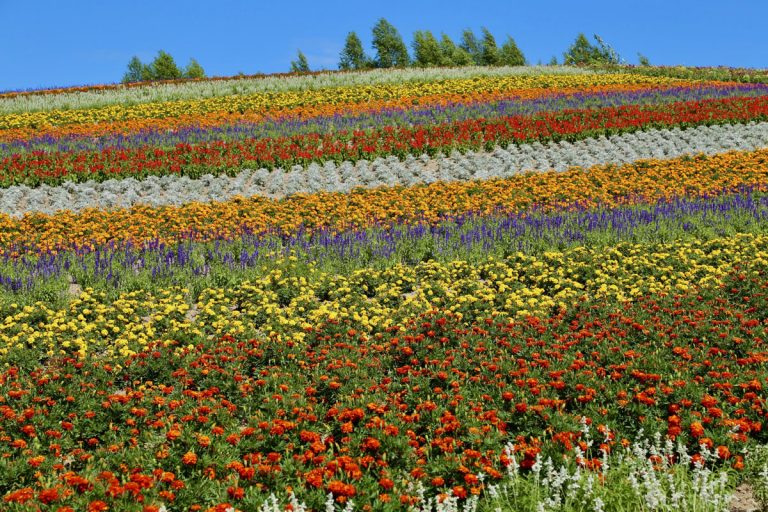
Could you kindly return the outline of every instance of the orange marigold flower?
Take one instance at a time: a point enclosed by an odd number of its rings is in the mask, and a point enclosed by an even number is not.
[[[716,450],[717,454],[720,459],[725,460],[729,459],[732,456],[728,447],[723,445],[719,445]]]
[[[103,512],[109,510],[109,506],[104,502],[100,500],[92,501],[88,506],[88,512]]]
[[[234,487],[230,486],[227,490],[227,493],[232,499],[239,500],[243,498],[245,493],[243,488],[241,487]]]
[[[33,457],[28,460],[28,464],[32,467],[36,468],[40,466],[45,460],[45,456],[36,456],[34,457]]]
[[[452,490],[454,496],[463,499],[467,497],[467,490],[462,486],[454,486]]]
[[[34,497],[34,493],[33,489],[29,487],[25,487],[9,494],[4,498],[4,501],[10,503],[16,503],[23,504],[30,500]]]
[[[38,500],[44,504],[49,504],[59,499],[59,494],[58,490],[54,488],[46,489],[41,490],[38,494]]]
[[[356,495],[356,490],[354,486],[350,484],[347,484],[338,480],[334,480],[329,483],[327,487],[328,491],[332,493],[335,496],[339,496],[350,497]]]
[[[704,429],[701,423],[702,422],[694,422],[690,425],[689,430],[690,432],[693,437],[696,438],[702,437],[704,434]]]
[[[183,455],[182,459],[182,463],[185,465],[190,466],[197,464],[198,457],[197,456],[194,452],[190,451]]]

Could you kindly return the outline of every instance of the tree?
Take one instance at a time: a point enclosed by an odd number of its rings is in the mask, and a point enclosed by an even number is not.
[[[134,56],[129,62],[127,70],[123,77],[122,82],[124,83],[139,82],[149,80],[151,79],[149,67],[145,64],[142,63],[138,56]]]
[[[548,64],[550,66],[556,66],[558,65],[558,61],[556,56],[552,56]]]
[[[170,80],[182,78],[182,73],[176,64],[172,56],[161,49],[157,56],[150,66],[152,80]]]
[[[598,44],[593,46],[582,32],[580,33],[569,49],[564,55],[564,64],[569,65],[608,64],[619,64],[621,59],[617,52],[603,41],[596,33],[594,37]]]
[[[410,60],[407,49],[397,29],[382,17],[372,29],[373,37],[372,45],[376,52],[375,65],[380,68],[401,67],[408,66]]]
[[[523,54],[512,37],[508,36],[507,40],[499,51],[499,63],[508,66],[522,66],[526,64],[526,60]]]
[[[469,54],[474,64],[478,65],[482,65],[482,48],[480,43],[471,29],[465,29],[462,35],[462,40],[459,47]]]
[[[297,61],[291,61],[291,72],[300,73],[309,72],[310,70],[306,57],[299,49],[298,52]]]
[[[204,70],[195,58],[191,58],[188,65],[186,67],[184,73],[184,78],[196,79],[200,79],[206,77]]]
[[[491,32],[486,28],[482,27],[483,36],[481,50],[481,64],[487,66],[496,66],[500,64],[499,51],[495,39]]]
[[[414,64],[421,67],[440,66],[448,66],[453,62],[443,52],[441,45],[430,31],[415,31],[412,45],[414,52]]]
[[[598,55],[601,62],[612,64],[622,64],[622,59],[616,50],[605,42],[603,40],[599,35],[595,34],[593,36],[598,44]]]
[[[464,49],[456,46],[449,36],[442,34],[442,38],[440,44],[443,55],[448,65],[459,66],[467,66],[472,64],[473,62],[472,56]]]
[[[361,41],[355,32],[349,32],[347,36],[345,45],[340,55],[339,69],[343,70],[362,69],[369,67],[370,59],[365,55]]]
[[[640,67],[641,66],[646,67],[650,66],[650,62],[647,56],[644,55],[638,52],[638,58]]]

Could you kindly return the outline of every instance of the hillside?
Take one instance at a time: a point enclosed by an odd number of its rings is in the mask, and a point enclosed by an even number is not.
[[[768,364],[768,76],[764,70],[722,68],[521,66],[403,69],[263,75],[75,87],[0,93],[0,498],[3,510],[249,511],[306,510],[744,510],[768,505],[767,402]]]

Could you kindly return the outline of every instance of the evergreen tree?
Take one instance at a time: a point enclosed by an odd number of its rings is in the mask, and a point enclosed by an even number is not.
[[[345,45],[340,55],[339,69],[344,70],[357,70],[369,67],[369,58],[365,55],[361,41],[355,32],[350,32],[347,36]]]
[[[648,58],[644,55],[638,52],[638,57],[639,65],[645,67],[646,67],[650,66],[650,62]]]
[[[291,72],[298,73],[309,72],[310,70],[306,56],[299,49],[298,52],[297,61],[291,61]]]
[[[473,60],[470,54],[462,48],[456,46],[449,36],[443,33],[440,45],[442,52],[447,64],[445,65],[462,66],[467,66],[472,64]]]
[[[176,64],[172,56],[161,49],[157,56],[150,66],[152,80],[170,80],[182,78],[182,73]]]
[[[448,66],[452,63],[444,54],[440,44],[435,37],[430,31],[418,31],[414,33],[414,39],[412,44],[414,52],[414,64],[421,67],[440,66]]]
[[[408,66],[410,60],[406,46],[396,28],[382,17],[372,29],[373,36],[372,45],[376,52],[375,65],[380,68],[401,67]]]
[[[526,60],[523,54],[512,37],[508,36],[507,40],[501,48],[499,52],[499,58],[500,64],[510,66],[522,66],[526,64]]]
[[[499,65],[500,61],[499,51],[494,37],[490,31],[486,28],[482,28],[483,36],[481,48],[481,64],[487,66],[495,66]]]
[[[548,64],[550,66],[556,66],[558,65],[558,61],[556,56],[552,56]]]
[[[205,78],[206,76],[204,70],[200,64],[193,58],[191,58],[189,63],[185,69],[184,74],[184,78],[196,79]]]
[[[477,65],[482,65],[482,46],[471,29],[465,29],[462,35],[462,40],[459,46],[462,49],[471,57],[473,63]]]
[[[149,76],[149,67],[142,63],[138,56],[134,56],[129,62],[127,70],[123,77],[122,82],[124,83],[139,82],[151,79]]]

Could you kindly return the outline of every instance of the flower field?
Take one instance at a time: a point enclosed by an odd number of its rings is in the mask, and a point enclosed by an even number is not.
[[[0,94],[0,509],[13,511],[442,510],[728,510],[736,485],[748,485],[756,499],[768,500],[768,245],[768,86],[737,81],[744,70],[719,70],[717,77],[559,67],[379,71],[201,80]]]

